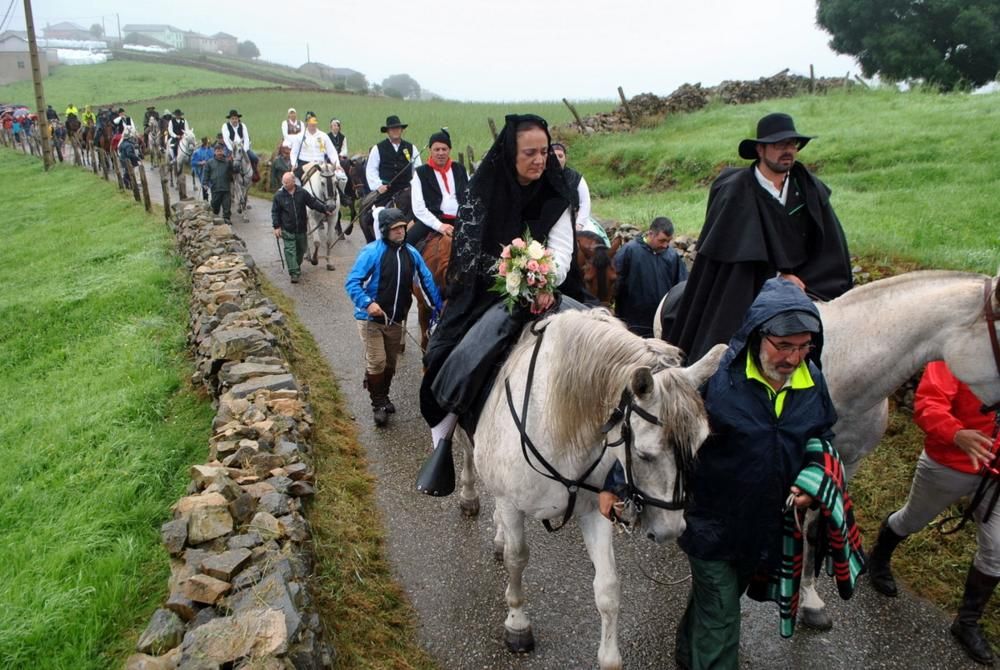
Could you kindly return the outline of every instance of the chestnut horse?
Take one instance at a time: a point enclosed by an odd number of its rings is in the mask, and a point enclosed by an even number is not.
[[[610,248],[598,234],[588,231],[576,231],[577,248],[576,253],[576,262],[580,270],[584,284],[587,290],[601,302],[602,306],[610,307],[616,293],[618,276],[613,263],[614,256],[621,244],[621,239],[616,237]]]

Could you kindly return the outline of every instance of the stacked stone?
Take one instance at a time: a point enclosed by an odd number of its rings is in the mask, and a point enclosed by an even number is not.
[[[191,341],[197,357],[194,379],[211,392],[217,404],[207,463],[191,466],[189,492],[172,507],[173,518],[161,527],[162,541],[172,558],[167,602],[154,613],[126,666],[130,670],[203,670],[209,668],[326,668],[332,665],[333,651],[326,642],[306,585],[312,571],[309,524],[302,514],[303,500],[315,494],[314,474],[308,460],[313,418],[304,390],[297,383],[278,344],[288,340],[282,312],[260,292],[253,261],[231,227],[212,217],[205,204],[186,202],[175,207],[174,224],[180,250],[192,271]]]
[[[770,99],[793,97],[810,92],[825,93],[833,89],[840,89],[854,84],[842,78],[815,78],[781,73],[771,77],[766,77],[753,81],[725,81],[715,87],[703,88],[700,83],[682,85],[666,97],[659,97],[651,93],[642,93],[629,100],[630,117],[622,105],[612,111],[582,118],[584,134],[626,132],[633,128],[633,118],[636,125],[648,124],[666,116],[697,111],[708,105],[713,100],[719,100],[725,104],[748,104]],[[554,132],[559,135],[581,131],[579,125],[574,122],[555,127]]]

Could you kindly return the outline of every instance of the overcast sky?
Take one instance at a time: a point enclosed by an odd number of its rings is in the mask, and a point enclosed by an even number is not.
[[[815,26],[815,3],[809,0],[705,0],[681,3],[670,0],[511,0],[487,3],[476,0],[394,0],[285,3],[259,0],[219,3],[173,2],[151,5],[94,0],[35,0],[33,7],[38,32],[48,23],[72,21],[86,28],[103,20],[109,34],[117,32],[116,11],[122,23],[162,23],[209,34],[222,31],[256,42],[263,59],[296,66],[306,62],[306,44],[313,61],[360,70],[374,83],[391,74],[407,72],[424,87],[448,98],[467,100],[604,99],[615,97],[619,84],[629,96],[646,91],[664,95],[686,82],[713,85],[725,79],[755,79],[787,68],[806,75],[811,63],[819,76],[838,76],[859,71],[851,58],[834,54],[827,45],[830,36]],[[24,28],[22,3],[17,0],[11,29]]]

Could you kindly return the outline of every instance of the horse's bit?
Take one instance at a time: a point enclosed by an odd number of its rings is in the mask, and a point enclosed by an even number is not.
[[[626,487],[622,497],[626,506],[633,506],[637,514],[647,505],[669,510],[682,510],[684,506],[682,478],[686,477],[686,461],[675,443],[674,450],[678,473],[675,483],[674,500],[670,502],[662,501],[643,492],[634,482],[632,471],[632,450],[634,439],[631,427],[631,417],[633,413],[658,427],[663,425],[659,419],[634,403],[634,398],[628,389],[623,390],[619,403],[601,429],[601,433],[605,435],[618,424],[623,422],[620,439],[610,444],[606,438],[597,459],[576,479],[568,479],[557,471],[540,453],[527,434],[526,420],[531,388],[536,364],[546,326],[537,328],[534,323],[530,330],[537,338],[531,354],[520,418],[514,404],[509,377],[504,381],[507,403],[513,420],[519,431],[523,457],[530,467],[544,477],[562,484],[567,490],[569,496],[567,506],[559,526],[553,526],[548,519],[543,519],[542,524],[548,532],[554,532],[562,529],[572,516],[578,491],[582,488],[593,493],[600,493],[601,489],[586,481],[603,459],[606,449],[624,445],[625,455]],[[544,470],[539,469],[529,457],[529,451]]]

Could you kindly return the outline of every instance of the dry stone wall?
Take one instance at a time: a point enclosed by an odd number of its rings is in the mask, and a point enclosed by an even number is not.
[[[312,604],[308,584],[312,569],[309,523],[303,515],[303,503],[315,493],[309,441],[314,421],[305,391],[296,380],[283,353],[289,339],[282,311],[261,293],[253,259],[231,227],[214,218],[204,204],[185,200],[174,207],[173,223],[179,249],[191,272],[190,343],[197,355],[194,382],[205,386],[217,405],[206,463],[191,466],[188,493],[172,507],[172,517],[161,529],[163,543],[172,558],[168,599],[153,615],[126,664],[127,670],[197,670],[235,668],[317,670],[330,667],[335,656]]]

